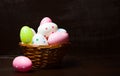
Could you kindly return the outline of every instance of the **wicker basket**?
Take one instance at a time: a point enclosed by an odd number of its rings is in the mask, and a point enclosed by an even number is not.
[[[31,45],[19,43],[19,44],[23,50],[23,54],[32,60],[33,65],[33,69],[36,68],[49,68],[57,66],[60,64],[65,54],[66,54],[67,48],[69,44],[67,43],[58,45],[54,45],[42,46],[36,46],[36,47]]]

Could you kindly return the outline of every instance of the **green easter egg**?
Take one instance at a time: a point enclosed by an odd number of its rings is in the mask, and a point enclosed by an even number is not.
[[[31,43],[32,41],[33,35],[34,35],[31,28],[27,26],[23,26],[20,31],[20,40],[24,43]]]

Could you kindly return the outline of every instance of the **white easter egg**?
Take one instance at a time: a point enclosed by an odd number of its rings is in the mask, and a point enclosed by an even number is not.
[[[32,43],[34,45],[48,45],[47,39],[41,34],[36,34],[33,36]]]
[[[36,34],[35,30],[32,28],[31,29],[34,35]]]
[[[58,26],[54,23],[50,22],[52,23],[45,23],[39,26],[37,32],[38,33],[42,34],[44,37],[48,38],[50,34],[51,34],[57,31],[58,30]]]
[[[67,32],[65,29],[61,28],[60,28],[56,31],[59,32]]]

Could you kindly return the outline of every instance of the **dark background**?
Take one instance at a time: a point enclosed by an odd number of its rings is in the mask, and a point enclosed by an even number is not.
[[[20,47],[19,49],[18,43],[20,42],[19,35],[20,30],[22,26],[27,25],[35,29],[37,29],[42,18],[46,16],[50,17],[59,27],[65,28],[68,32],[70,36],[71,46],[70,48],[71,50],[69,54],[78,54],[83,52],[92,53],[119,53],[120,47],[120,1],[118,0],[0,0],[0,55],[9,54],[11,55],[16,54],[20,54],[21,52]]]

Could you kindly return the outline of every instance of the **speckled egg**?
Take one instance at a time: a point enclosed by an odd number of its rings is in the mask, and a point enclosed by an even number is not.
[[[40,25],[41,25],[45,23],[53,22],[52,21],[49,17],[45,17],[41,20]]]
[[[58,26],[54,23],[45,23],[41,25],[38,27],[37,33],[39,33],[43,35],[44,37],[48,38],[50,34],[51,34],[57,31],[58,30]]]
[[[32,40],[32,44],[35,45],[48,45],[47,39],[41,34],[35,34]]]
[[[12,64],[14,68],[16,71],[25,72],[30,71],[32,68],[32,62],[28,57],[22,56],[18,56],[14,58],[13,63],[14,64]]]

